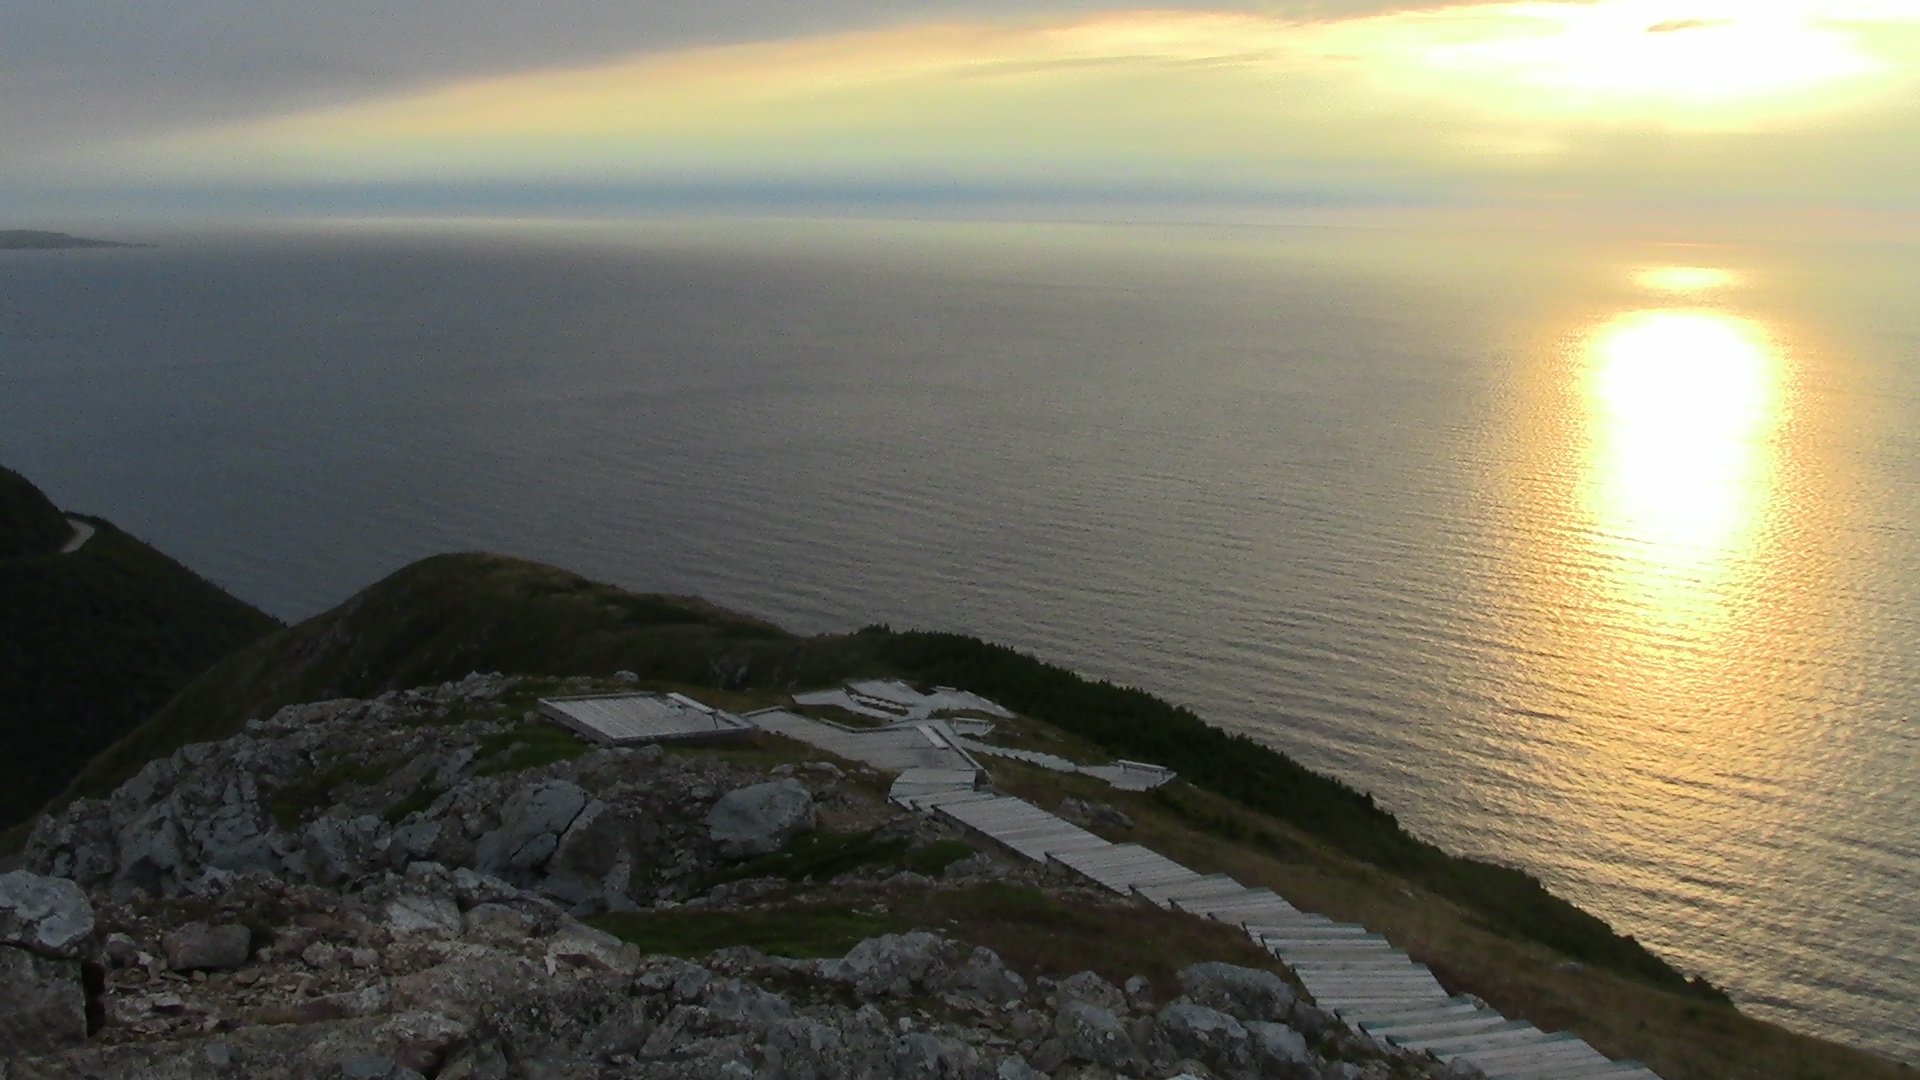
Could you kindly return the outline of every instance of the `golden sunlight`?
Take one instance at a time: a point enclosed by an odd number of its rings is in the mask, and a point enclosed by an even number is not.
[[[1599,328],[1587,343],[1588,452],[1585,499],[1593,532],[1637,604],[1680,621],[1694,621],[1721,574],[1756,540],[1769,498],[1773,471],[1773,436],[1780,423],[1784,359],[1765,331],[1754,321],[1708,310],[1647,310],[1621,315]]]
[[[1682,266],[1644,267],[1634,274],[1634,281],[1643,287],[1668,292],[1697,292],[1727,287],[1736,283],[1736,277],[1732,272],[1717,268]]]
[[[1496,23],[1480,36],[1435,45],[1427,51],[1430,64],[1465,74],[1484,76],[1549,93],[1551,100],[1518,103],[1523,107],[1544,105],[1582,109],[1638,104],[1717,106],[1816,90],[1837,82],[1882,71],[1885,65],[1863,51],[1854,33],[1822,17],[1830,4],[1790,0],[1604,0],[1598,3],[1522,3],[1488,6],[1486,17]]]

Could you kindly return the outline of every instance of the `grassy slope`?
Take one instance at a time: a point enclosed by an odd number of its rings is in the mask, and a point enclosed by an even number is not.
[[[1405,832],[1392,814],[1378,807],[1370,796],[1308,770],[1263,744],[1210,727],[1192,713],[1137,690],[1094,682],[1008,649],[953,634],[869,632],[881,657],[927,682],[966,687],[1027,715],[1036,716],[1119,755],[1170,766],[1194,784],[1271,815],[1360,858],[1402,876],[1471,909],[1497,931],[1536,940],[1567,955],[1696,997],[1717,998],[1719,993],[1701,981],[1690,982],[1630,938],[1615,934],[1607,924],[1548,892],[1537,880],[1520,871],[1455,857]]]
[[[329,611],[265,639],[215,665],[120,742],[94,760],[57,801],[108,793],[145,763],[187,743],[221,738],[284,704],[377,693],[460,678],[473,670],[555,675],[597,674],[628,668],[648,678],[710,687],[832,680],[844,669],[837,654],[763,622],[726,611],[696,598],[635,594],[548,566],[484,554],[456,554],[433,557],[404,568]]]
[[[44,494],[18,473],[0,467],[0,561],[57,553],[72,535],[73,531],[65,516]]]
[[[434,683],[480,669],[563,676],[634,670],[648,680],[727,689],[730,708],[774,700],[778,692],[871,673],[973,689],[1054,726],[1055,748],[1076,744],[1172,765],[1194,786],[1128,806],[1169,854],[1275,887],[1319,910],[1399,931],[1459,987],[1555,1026],[1573,1026],[1608,1049],[1673,1065],[1669,1077],[1893,1076],[1866,1056],[1749,1020],[1593,916],[1550,895],[1525,873],[1451,857],[1409,835],[1368,797],[1305,769],[1273,750],[1208,727],[1191,714],[1139,691],[1091,681],[1005,648],[954,635],[869,631],[804,639],[692,598],[634,594],[554,568],[491,555],[463,554],[431,558],[394,574],[330,612],[267,638],[217,664],[133,733],[93,761],[62,797],[104,794],[148,760],[189,742],[222,737],[280,705]],[[1556,968],[1570,957],[1590,966],[1581,980]]]
[[[0,827],[22,820],[82,769],[89,759],[119,739],[215,661],[276,628],[278,623],[106,522],[90,518],[98,532],[79,552],[0,559],[0,747]],[[72,532],[61,517],[59,542]]]

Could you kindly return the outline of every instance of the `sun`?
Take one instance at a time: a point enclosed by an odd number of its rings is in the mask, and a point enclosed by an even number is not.
[[[1537,98],[1513,102],[1516,107],[1602,110],[1624,106],[1712,109],[1814,94],[1885,68],[1863,50],[1854,33],[1825,19],[1815,0],[1603,0],[1597,3],[1521,3],[1498,5],[1498,23],[1483,34],[1441,44],[1428,51],[1428,63],[1445,70],[1532,90]]]

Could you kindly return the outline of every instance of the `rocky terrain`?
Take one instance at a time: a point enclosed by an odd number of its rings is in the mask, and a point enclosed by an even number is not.
[[[738,751],[593,750],[529,715],[530,688],[478,674],[440,687],[289,707],[224,741],[192,745],[150,765],[104,800],[81,800],[39,823],[20,870],[0,878],[0,1080],[52,1077],[474,1077],[978,1078],[1407,1078],[1463,1075],[1347,1030],[1274,971],[1204,961],[1180,969],[1174,986],[1071,970],[1016,970],[994,952],[933,926],[868,937],[837,956],[774,956],[738,944],[690,957],[652,954],[598,927],[665,912],[889,911],[928,895],[994,886],[1025,888],[1067,904],[1116,906],[1126,902],[986,850],[885,802],[885,778],[840,763]]]

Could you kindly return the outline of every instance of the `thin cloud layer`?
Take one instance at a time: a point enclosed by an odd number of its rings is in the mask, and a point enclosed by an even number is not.
[[[535,5],[513,0],[176,0],[163,4],[131,4],[94,0],[9,0],[0,6],[0,144],[12,157],[103,137],[190,127],[303,108],[354,102],[461,79],[558,66],[590,65],[641,52],[816,34],[940,19],[1032,18],[1141,5],[1102,0],[811,0],[805,4],[747,0],[551,0]],[[1407,6],[1387,0],[1238,0],[1265,12],[1327,18]]]
[[[1911,205],[1920,49],[1920,0],[1601,0],[1589,3],[1518,0],[1328,18],[1246,11],[1129,10],[1037,20],[924,22],[752,44],[684,48],[606,63],[449,81],[426,91],[153,137],[93,152],[83,176],[145,183],[657,185],[964,185],[1116,195],[1140,190],[1213,197],[1611,201],[1710,198]]]

